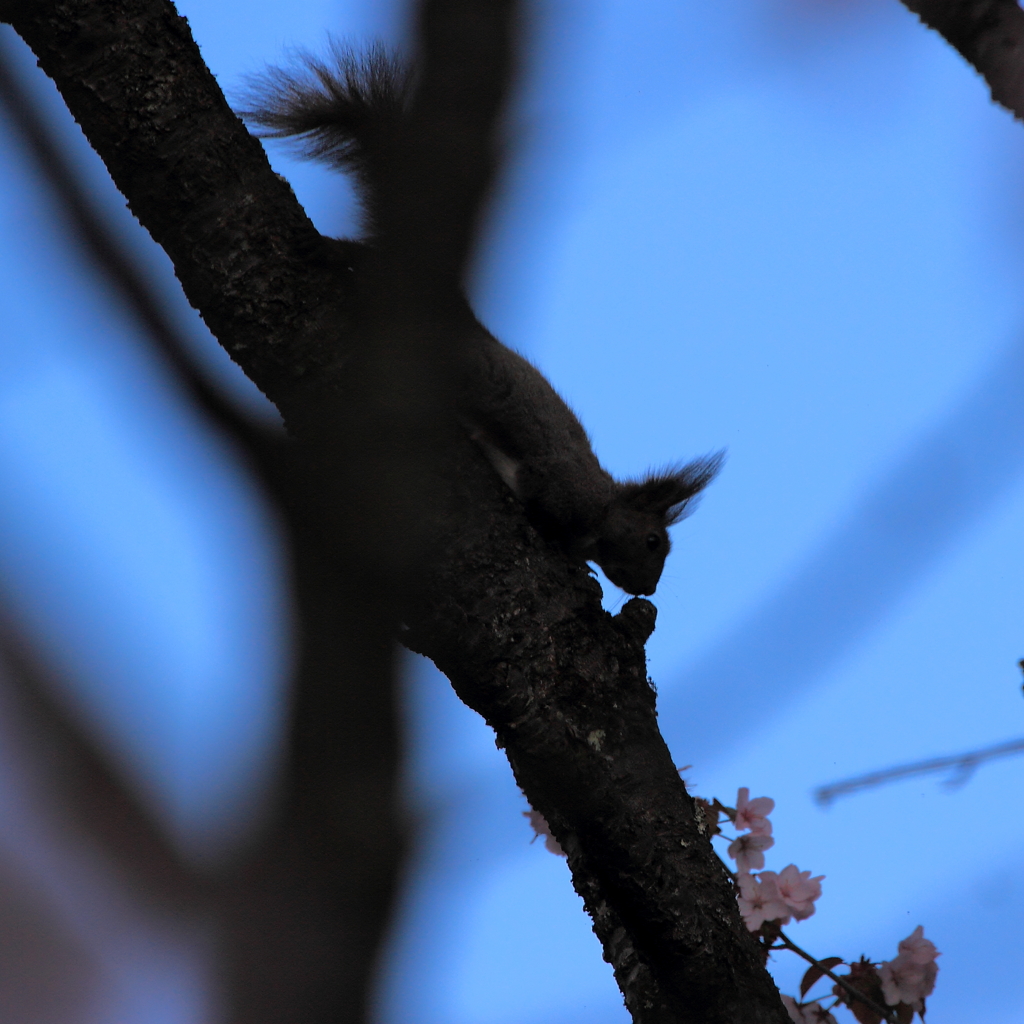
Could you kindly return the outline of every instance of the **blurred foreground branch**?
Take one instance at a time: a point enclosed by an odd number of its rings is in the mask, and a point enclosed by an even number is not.
[[[451,341],[429,298],[436,274],[463,276],[496,165],[494,133],[515,59],[516,4],[481,0],[429,0],[420,9],[419,82],[409,151],[387,186],[399,229],[381,251],[327,246],[227,106],[181,19],[167,0],[39,0],[0,8],[32,48],[143,225],[170,255],[186,295],[233,358],[280,408],[294,440],[280,448],[273,491],[290,545],[301,641],[286,769],[273,822],[244,854],[212,879],[211,902],[221,923],[233,1019],[238,1024],[314,1024],[365,1019],[367,990],[392,900],[403,844],[395,791],[398,762],[393,638],[401,624],[406,645],[435,659],[465,701],[492,725],[524,791],[558,837],[634,1020],[645,1024],[786,1024],[786,1013],[737,908],[733,886],[659,733],[643,650],[656,616],[650,602],[633,599],[614,618],[602,609],[597,582],[538,534],[478,451],[454,426],[446,403]]]
[[[206,378],[151,287],[88,195],[56,134],[0,49],[0,102],[56,197],[71,232],[78,236],[93,268],[104,275],[199,409],[232,439],[274,506],[291,554],[292,583],[298,609],[299,652],[287,773],[269,829],[236,860],[206,874],[182,860],[166,833],[120,780],[120,773],[34,665],[24,640],[8,629],[5,649],[23,693],[64,763],[76,766],[54,811],[78,822],[130,877],[163,879],[165,912],[214,911],[221,923],[222,947],[234,1018],[245,1023],[357,1019],[362,1015],[375,956],[388,919],[403,844],[397,819],[395,788],[398,761],[392,614],[386,600],[365,582],[377,566],[337,571],[338,548],[328,541],[353,504],[344,493],[322,488],[317,460],[275,431],[249,421]],[[346,878],[357,898],[338,903],[339,878]],[[356,635],[339,644],[337,622],[351,623]],[[357,812],[340,821],[323,807],[326,800],[334,811],[347,805]],[[360,678],[366,686],[338,688],[337,679]],[[380,496],[380,490],[365,495],[363,510]],[[149,882],[137,890],[141,898],[155,889]]]

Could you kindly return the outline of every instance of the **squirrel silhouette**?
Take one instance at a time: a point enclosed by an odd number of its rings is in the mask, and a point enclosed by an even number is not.
[[[612,582],[630,594],[653,595],[670,549],[669,527],[689,514],[698,495],[716,475],[724,458],[721,452],[625,481],[616,480],[602,467],[579,419],[536,367],[496,339],[480,324],[461,295],[445,297],[445,309],[464,309],[467,315],[453,314],[453,329],[467,334],[457,399],[459,421],[541,532],[558,540],[573,559],[596,562]],[[294,139],[300,154],[352,175],[364,213],[364,244],[372,247],[378,239],[382,192],[389,162],[402,159],[403,125],[408,114],[413,78],[410,68],[379,46],[360,56],[334,44],[327,60],[303,53],[292,68],[273,68],[252,82],[241,117],[263,137]]]

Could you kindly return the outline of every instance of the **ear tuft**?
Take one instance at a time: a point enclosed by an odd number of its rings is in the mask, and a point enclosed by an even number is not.
[[[716,475],[724,462],[725,452],[721,451],[694,460],[682,466],[670,467],[650,474],[641,480],[624,482],[618,500],[628,508],[662,516],[666,526],[676,523],[691,513],[695,506],[694,500]]]

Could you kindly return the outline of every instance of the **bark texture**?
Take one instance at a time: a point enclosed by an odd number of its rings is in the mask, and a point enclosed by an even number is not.
[[[940,33],[958,52],[982,74],[988,84],[993,100],[1010,110],[1016,118],[1024,120],[1024,14],[1016,0],[902,0],[906,7],[916,14],[924,24]]]
[[[451,681],[461,699],[488,720],[532,806],[544,815],[567,854],[575,888],[583,899],[635,1020],[645,1022],[782,1022],[787,1020],[758,948],[739,918],[733,885],[678,774],[657,725],[655,690],[647,677],[644,644],[654,627],[656,612],[651,602],[635,597],[614,617],[601,607],[598,583],[539,537],[471,448],[452,470],[454,508],[462,510],[460,531],[448,537],[449,548],[430,577],[426,600],[404,638],[408,646],[432,658]]]
[[[9,19],[55,84],[137,218],[169,255],[188,300],[244,371],[272,400],[279,401],[296,382],[328,365],[337,355],[338,324],[344,322],[345,303],[334,266],[318,265],[318,234],[285,183],[272,173],[262,148],[233,113],[199,53],[186,22],[169,3],[136,0],[31,4]]]
[[[419,417],[429,423],[435,388],[445,389],[443,321],[431,320],[428,302],[391,314],[389,287],[421,288],[433,273],[458,273],[468,255],[480,203],[493,170],[493,153],[475,141],[492,126],[501,91],[474,93],[457,48],[490,39],[501,57],[510,8],[484,2],[426,3],[422,18],[425,61],[423,148],[424,195],[408,209],[413,248],[381,256],[365,307],[381,315],[375,325],[353,323],[358,267],[333,255],[226,104],[177,12],[164,0],[41,0],[0,8],[37,55],[143,225],[169,254],[187,296],[234,359],[279,407],[302,442],[298,477],[285,467],[280,478],[300,533],[294,551],[310,588],[300,601],[316,642],[304,649],[305,673],[296,699],[289,811],[263,846],[233,872],[226,912],[243,978],[234,1018],[247,1024],[359,1019],[363,1006],[329,997],[354,971],[366,975],[388,904],[395,845],[391,810],[375,831],[381,844],[356,857],[362,823],[375,820],[393,787],[393,755],[359,747],[358,723],[366,716],[390,722],[387,589],[400,585],[406,601],[404,642],[437,662],[464,701],[490,722],[527,797],[552,825],[634,1019],[645,1024],[784,1024],[788,1020],[756,944],[740,920],[732,886],[660,735],[643,649],[656,615],[650,602],[634,598],[614,617],[602,610],[597,582],[539,536],[468,440],[449,434],[430,474],[445,483],[429,487],[432,560],[414,581],[400,579],[403,557],[391,558],[404,511],[393,517],[368,503],[335,520],[361,480],[395,504],[413,466],[423,466],[424,442],[407,434]],[[446,136],[467,171],[449,190],[429,139],[464,115],[463,128]],[[305,1006],[290,1005],[280,971],[311,959],[323,962]],[[345,637],[366,637],[371,661],[346,675]],[[417,188],[414,166],[391,185],[397,197]],[[371,426],[390,413],[399,425],[380,442]],[[376,856],[382,870],[351,878]],[[423,258],[425,245],[435,246],[436,265]],[[409,344],[421,334],[426,358]],[[481,104],[466,112],[467,92]],[[386,450],[383,464],[366,455]]]

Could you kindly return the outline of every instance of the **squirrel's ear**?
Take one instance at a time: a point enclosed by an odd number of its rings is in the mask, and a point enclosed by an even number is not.
[[[624,506],[633,510],[650,513],[663,517],[666,525],[677,522],[693,511],[693,500],[713,479],[723,464],[725,452],[721,451],[692,461],[680,467],[673,467],[651,474],[639,481],[633,481],[623,484],[618,499]]]

